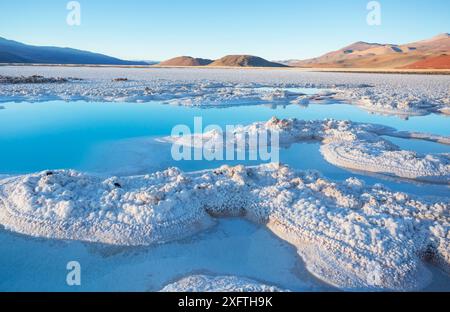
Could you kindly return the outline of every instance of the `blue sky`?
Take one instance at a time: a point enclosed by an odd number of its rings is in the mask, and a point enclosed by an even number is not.
[[[407,43],[450,31],[450,1],[446,0],[381,0],[382,25],[378,26],[369,26],[366,21],[368,0],[159,0],[79,0],[81,7],[81,25],[69,27],[66,23],[66,0],[0,0],[0,36],[30,44],[66,46],[103,53],[126,59],[162,60],[179,55],[189,55],[208,58],[217,58],[227,54],[253,54],[273,60],[314,57],[359,40],[372,42],[393,43]]]

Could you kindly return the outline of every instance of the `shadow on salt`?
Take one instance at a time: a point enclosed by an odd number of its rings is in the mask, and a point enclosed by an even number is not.
[[[152,247],[114,247],[105,245],[30,238],[0,230],[0,291],[158,291],[168,284],[183,277],[194,274],[225,275],[244,277],[267,284],[295,291],[329,291],[334,289],[316,278],[307,271],[295,248],[273,235],[267,228],[239,219],[218,219],[216,227],[185,240]],[[81,264],[82,285],[75,289],[67,286],[65,281],[67,262],[76,260]]]

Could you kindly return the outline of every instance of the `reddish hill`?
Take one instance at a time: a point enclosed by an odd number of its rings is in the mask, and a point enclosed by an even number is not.
[[[402,68],[409,69],[450,69],[450,55],[439,55],[441,56],[427,58],[404,67]]]
[[[450,69],[446,60],[445,55],[450,54],[450,35],[445,33],[429,39],[402,45],[358,42],[339,50],[328,53],[320,57],[301,61],[296,61],[288,63],[292,66],[311,68],[311,67],[346,68],[387,68],[391,69],[400,68],[409,68],[409,66],[431,66],[425,68],[434,69]],[[412,67],[416,69],[421,67]]]

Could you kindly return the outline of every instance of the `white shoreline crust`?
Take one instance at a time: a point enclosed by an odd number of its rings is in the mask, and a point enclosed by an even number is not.
[[[380,125],[356,123],[349,121],[326,120],[322,121],[306,121],[294,119],[287,119],[281,120],[273,118],[265,123],[259,122],[246,126],[237,127],[230,133],[221,133],[216,131],[180,137],[167,137],[159,139],[159,141],[183,146],[199,148],[206,147],[219,147],[223,144],[223,149],[238,146],[242,146],[248,136],[262,136],[266,132],[278,133],[281,146],[305,141],[316,140],[322,143],[321,152],[327,161],[337,166],[360,171],[387,175],[399,178],[408,179],[417,181],[450,185],[450,154],[435,154],[423,155],[410,151],[400,150],[400,148],[383,137],[388,136],[426,140],[446,144],[450,143],[449,137],[418,133],[398,132],[392,128]],[[303,156],[299,155],[299,162]]]
[[[32,236],[122,245],[150,245],[184,238],[212,226],[216,217],[242,217],[259,224],[265,224],[275,233],[295,246],[311,272],[323,280],[342,289],[405,290],[421,289],[428,284],[430,276],[421,259],[431,260],[450,273],[450,236],[449,203],[421,199],[402,193],[394,193],[378,185],[368,188],[358,179],[350,179],[343,183],[331,183],[315,172],[297,172],[283,166],[272,164],[249,168],[238,166],[185,174],[175,169],[144,176],[102,179],[73,171],[54,171],[0,179],[0,223],[8,230]]]
[[[450,75],[440,75],[425,76],[419,75],[398,75],[349,73],[326,73],[291,71],[271,69],[266,70],[212,69],[207,70],[194,68],[174,69],[156,68],[146,69],[102,68],[25,66],[0,66],[0,75],[9,76],[29,76],[38,74],[46,77],[65,76],[70,81],[63,83],[23,84],[0,84],[0,102],[26,101],[31,102],[58,100],[70,101],[111,102],[143,102],[160,101],[168,104],[203,107],[260,104],[287,105],[291,104],[306,105],[310,102],[323,102],[329,100],[343,100],[373,112],[385,114],[394,114],[406,117],[436,113],[448,114],[450,110]],[[315,95],[305,95],[298,92],[286,91],[290,88],[316,88],[329,90]],[[126,81],[117,81],[116,77],[127,77]]]
[[[193,276],[188,276],[181,279],[164,287],[160,292],[260,292],[285,292],[287,291],[274,286],[267,285],[245,278],[234,276],[219,276],[197,275],[191,275]]]

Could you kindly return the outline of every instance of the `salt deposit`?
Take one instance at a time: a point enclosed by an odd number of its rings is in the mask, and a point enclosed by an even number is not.
[[[0,98],[4,101],[38,101],[61,100],[74,101],[78,100],[91,101],[139,102],[162,101],[170,104],[206,107],[211,106],[243,105],[268,103],[285,105],[292,104],[304,105],[310,102],[337,101],[342,100],[362,107],[370,111],[407,116],[412,115],[424,115],[432,112],[448,114],[450,103],[450,76],[427,76],[425,80],[422,75],[407,75],[319,73],[290,70],[269,70],[179,69],[154,68],[150,69],[66,67],[23,66],[19,67],[1,66],[0,75],[17,77],[39,75],[47,77],[72,77],[65,83],[13,84],[2,84],[0,88]],[[321,94],[312,96],[285,90],[289,88],[318,88],[328,90]],[[118,77],[124,77],[119,81],[113,81]]]
[[[411,151],[400,150],[399,147],[382,137],[384,135],[400,137],[407,137],[432,141],[448,144],[450,140],[449,137],[418,133],[399,132],[392,128],[380,125],[356,123],[349,121],[326,120],[322,121],[308,121],[293,119],[281,120],[274,118],[268,122],[258,122],[245,127],[236,127],[232,133],[219,133],[215,131],[178,138],[167,137],[160,139],[160,141],[201,148],[207,144],[211,146],[217,146],[216,142],[230,146],[243,146],[242,141],[249,136],[256,136],[268,131],[276,131],[279,135],[281,145],[288,145],[304,141],[316,140],[322,142],[321,151],[327,161],[338,166],[361,171],[388,175],[401,178],[434,183],[450,184],[450,158],[448,154],[437,154],[421,155]],[[303,155],[299,155],[300,162]]]
[[[281,292],[282,290],[276,287],[262,284],[245,278],[241,278],[233,276],[224,276],[214,277],[203,275],[192,275],[184,278],[176,282],[170,284],[163,288],[160,292]]]
[[[24,234],[41,237],[98,242],[122,245],[149,245],[183,238],[212,225],[217,217],[239,216],[260,224],[266,224],[275,234],[296,246],[310,271],[323,280],[344,289],[382,289],[405,290],[424,288],[430,280],[430,274],[423,263],[423,259],[432,260],[446,270],[450,268],[449,203],[422,199],[401,193],[394,193],[378,185],[367,188],[361,180],[350,179],[343,183],[334,183],[326,180],[315,172],[297,172],[283,166],[272,164],[249,168],[243,166],[227,167],[188,174],[172,169],[146,176],[102,179],[72,171],[45,172],[3,179],[0,183],[0,222],[6,229]]]

